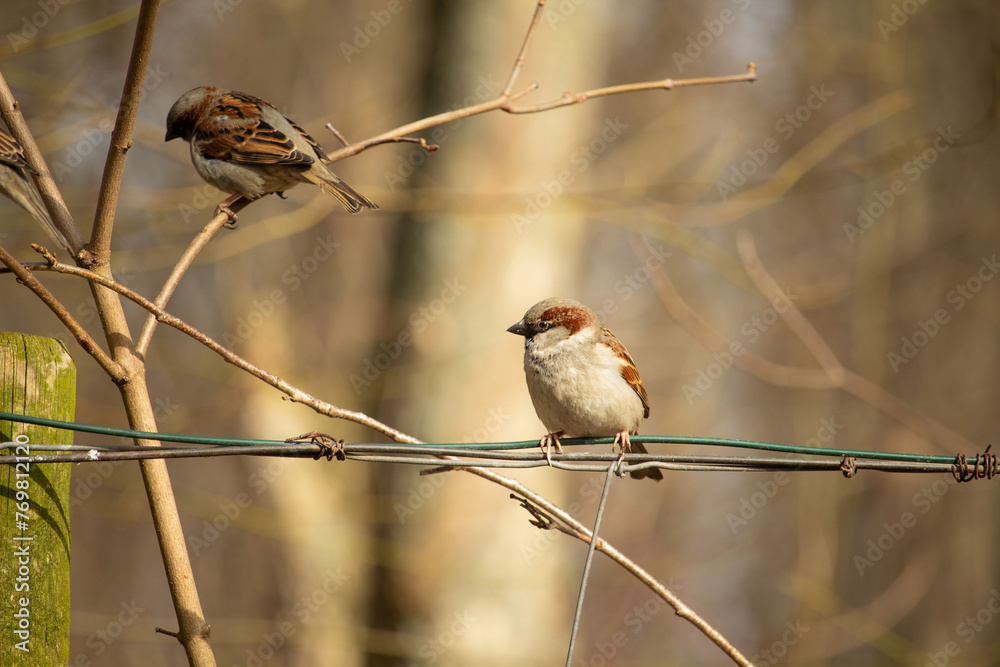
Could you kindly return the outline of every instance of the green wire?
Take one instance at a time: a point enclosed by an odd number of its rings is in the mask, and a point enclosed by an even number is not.
[[[98,434],[103,435],[154,440],[169,442],[181,442],[194,444],[255,446],[266,445],[285,444],[284,441],[223,438],[140,431],[62,421],[39,417],[11,413],[0,411],[0,420],[19,422],[53,428]]]
[[[635,438],[643,443],[660,444],[681,444],[729,447],[842,458],[847,457],[878,460],[949,464],[955,462],[955,456],[879,452],[866,450],[808,447],[738,439],[680,436],[643,436]],[[83,424],[17,414],[0,411],[0,420],[26,423],[54,428],[114,436],[162,441],[209,445],[248,446],[247,447],[282,444],[286,441],[210,437],[141,431]],[[427,446],[473,450],[492,450],[525,449],[538,447],[539,440],[489,443],[436,443],[418,446]],[[562,440],[563,444],[579,445],[608,444],[614,440],[609,437],[599,438],[569,438]]]

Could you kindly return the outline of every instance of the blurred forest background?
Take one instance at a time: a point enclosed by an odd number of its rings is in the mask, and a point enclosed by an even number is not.
[[[755,61],[759,82],[627,94],[534,115],[486,114],[422,134],[442,147],[430,155],[409,144],[383,145],[333,167],[382,210],[351,217],[315,187],[256,202],[206,248],[167,308],[255,363],[325,400],[371,415],[428,442],[519,440],[543,435],[523,382],[520,339],[505,332],[536,300],[555,295],[577,298],[597,309],[633,354],[651,398],[647,434],[714,436],[892,451],[974,454],[997,440],[1000,390],[1000,137],[995,129],[1000,3],[977,1],[692,2],[560,0],[546,8],[516,90],[538,81],[525,105],[596,87],[657,79],[739,74]],[[533,528],[505,490],[460,473],[421,478],[413,467],[218,457],[168,464],[219,665],[553,665],[563,661],[586,546]],[[611,492],[602,535],[668,585],[759,665],[994,665],[1000,658],[1000,540],[996,483],[954,484],[950,477],[862,472],[852,479],[830,473],[667,473],[664,483],[617,481]],[[357,141],[425,116],[494,97],[502,90],[535,2],[173,0],[163,6],[118,212],[112,265],[117,279],[150,298],[223,195],[198,179],[183,143],[163,144],[165,115],[179,94],[206,83],[260,95],[303,126],[331,152],[338,145],[325,122]],[[132,0],[7,0],[0,9],[0,65],[86,238],[138,12]],[[152,629],[176,624],[137,466],[80,464],[73,471],[72,665],[186,665],[181,647]],[[317,417],[174,330],[160,326],[147,356],[150,388],[164,432],[279,439],[316,429],[353,441],[380,441],[366,429]],[[638,582],[598,554],[583,618],[575,665],[718,665],[724,655]],[[666,272],[685,301],[727,340],[778,364],[819,368],[805,346],[747,279],[736,249],[739,233],[752,233],[762,263],[848,369],[931,421],[894,419],[861,392],[777,385],[739,368],[671,318],[649,269]],[[119,391],[71,340],[79,370],[78,421],[125,427]],[[541,469],[513,475],[592,523],[602,477]],[[0,328],[67,338],[51,313],[8,275],[0,283]],[[37,261],[29,242],[52,245],[26,213],[2,199],[0,240],[23,261]],[[90,293],[81,279],[38,274],[101,341]],[[636,251],[638,233],[656,250],[652,260]],[[134,334],[146,313],[127,304]]]

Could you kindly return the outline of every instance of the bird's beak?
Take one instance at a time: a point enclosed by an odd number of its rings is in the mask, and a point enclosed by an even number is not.
[[[179,137],[179,135],[175,134],[174,134],[170,131],[168,131],[165,136],[165,142],[168,142]]]
[[[527,337],[529,332],[527,327],[523,319],[508,328],[507,331],[514,334]]]

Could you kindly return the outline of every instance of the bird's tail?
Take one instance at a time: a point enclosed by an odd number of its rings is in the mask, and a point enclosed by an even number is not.
[[[329,173],[328,177],[316,175],[314,182],[329,194],[337,198],[348,212],[355,214],[365,208],[375,210],[379,208],[376,204],[350,187],[336,175]]]
[[[656,481],[660,481],[663,479],[663,475],[660,469],[656,468],[648,468],[629,472],[631,478],[638,479],[648,478]],[[648,453],[648,451],[642,443],[638,442],[633,442],[631,445],[631,450],[638,453]]]
[[[69,252],[73,252],[70,244],[62,233],[58,230],[33,183],[27,173],[20,169],[7,168],[3,177],[13,179],[20,179],[23,183],[11,184],[12,187],[0,187],[0,191],[32,215],[41,225],[50,237],[54,241]]]

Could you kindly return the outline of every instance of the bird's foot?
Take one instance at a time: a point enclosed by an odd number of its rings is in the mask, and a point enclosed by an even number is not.
[[[557,432],[549,433],[540,439],[539,444],[546,456],[546,460],[550,466],[552,465],[551,456],[552,447],[555,446],[556,452],[561,454],[562,450],[559,438],[565,434],[562,430]]]
[[[632,450],[631,449],[630,435],[625,429],[616,434],[613,443],[612,451],[614,452],[616,448],[620,448],[621,455],[618,461],[619,466],[624,460],[625,453]]]
[[[236,213],[230,209],[230,205],[237,201],[242,195],[238,193],[236,193],[225,199],[216,207],[214,215],[224,214],[227,216],[228,220],[223,226],[228,229],[236,229],[238,218]]]

